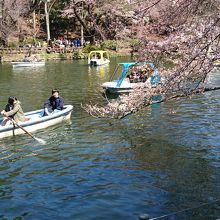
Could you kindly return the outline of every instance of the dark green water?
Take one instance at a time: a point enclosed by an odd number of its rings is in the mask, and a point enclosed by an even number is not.
[[[98,92],[100,84],[108,79],[117,61],[128,61],[125,57],[119,60],[112,60],[110,67],[89,68],[84,61],[48,62],[46,66],[36,69],[20,69],[12,70],[10,64],[0,64],[0,106],[4,107],[9,95],[16,95],[21,102],[25,111],[39,109],[50,94],[52,87],[58,87],[67,104],[74,104],[74,109],[70,123],[61,124],[35,133],[35,136],[47,141],[47,145],[42,145],[24,135],[0,140],[0,219],[22,219],[109,220],[137,220],[140,214],[148,213],[152,218],[187,209],[187,211],[159,219],[171,219],[216,220],[220,215],[220,91],[209,92],[195,96],[191,99],[180,99],[154,105],[138,113],[121,120],[97,119],[92,117],[81,109],[81,103],[94,102],[102,103],[102,99]],[[220,85],[220,71],[215,69],[212,80],[216,85]],[[170,114],[171,109],[177,110],[176,114]]]

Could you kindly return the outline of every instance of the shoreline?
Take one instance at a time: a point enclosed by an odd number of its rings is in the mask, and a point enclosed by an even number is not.
[[[70,51],[64,50],[57,52],[51,51],[53,52],[49,52],[46,50],[23,50],[23,51],[12,48],[10,49],[3,48],[2,53],[0,53],[0,63],[11,62],[15,61],[16,62],[22,61],[23,60],[25,56],[31,57],[36,56],[38,60],[43,60],[47,61],[52,60],[70,60],[87,59],[88,57],[88,53],[86,53],[82,52],[82,48],[74,51]],[[132,56],[130,50],[113,51],[107,50],[109,52],[109,56],[112,57]]]

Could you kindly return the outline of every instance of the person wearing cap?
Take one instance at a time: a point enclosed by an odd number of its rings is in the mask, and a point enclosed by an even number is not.
[[[13,119],[16,123],[25,121],[25,118],[24,113],[22,109],[20,101],[16,99],[18,98],[11,96],[8,99],[8,103],[5,108],[5,109],[1,111],[1,114],[7,117],[9,117]],[[1,125],[4,126],[10,121],[9,119],[5,118],[2,123]]]
[[[52,93],[52,96],[48,99],[45,101],[44,106],[44,116],[49,115],[56,110],[62,110],[64,107],[64,100],[63,98],[59,96],[59,90],[57,89],[53,89],[51,93]]]

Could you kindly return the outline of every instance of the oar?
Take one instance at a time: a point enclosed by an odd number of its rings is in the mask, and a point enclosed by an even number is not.
[[[15,120],[7,116],[5,116],[8,120],[12,121],[13,125],[14,124],[21,129],[28,135],[32,138],[41,143],[42,144],[47,144],[45,143],[47,142],[42,139],[36,137],[32,134],[29,132],[24,128],[22,126],[15,122]]]

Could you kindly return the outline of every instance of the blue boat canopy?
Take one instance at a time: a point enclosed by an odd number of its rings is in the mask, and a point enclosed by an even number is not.
[[[154,87],[158,86],[157,85],[161,80],[161,78],[157,69],[156,67],[155,69],[155,65],[151,62],[131,62],[127,63],[118,63],[118,65],[123,66],[123,70],[119,79],[117,82],[116,88],[119,88],[121,86],[122,82],[126,76],[128,71],[130,67],[137,66],[146,65],[150,65],[154,70],[154,72],[152,76],[151,77],[151,85]]]

